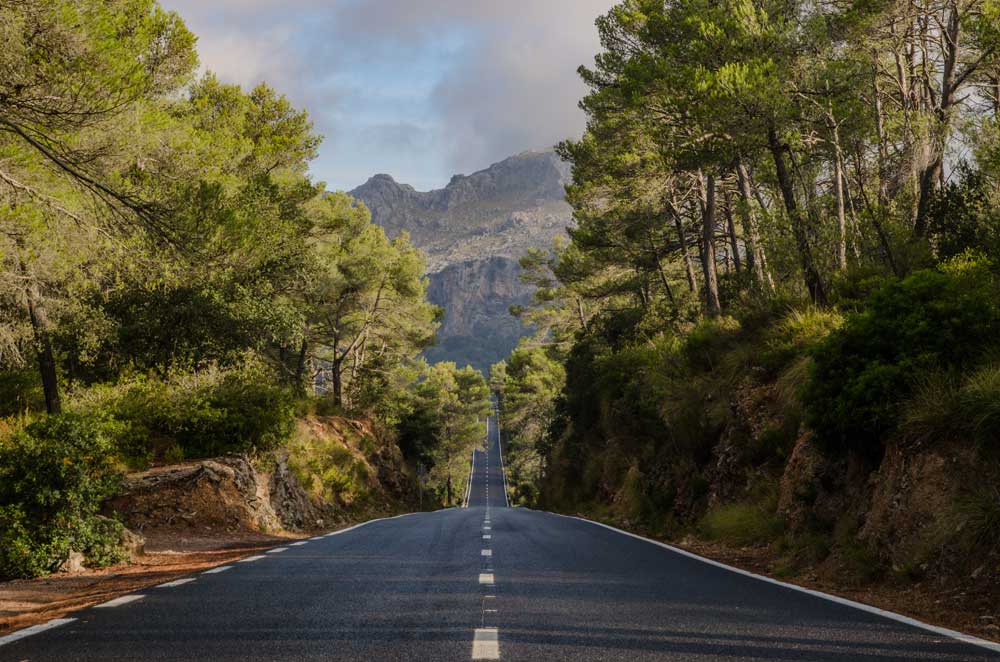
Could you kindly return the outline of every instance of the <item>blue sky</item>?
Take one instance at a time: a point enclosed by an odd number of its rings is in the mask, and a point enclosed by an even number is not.
[[[264,80],[309,112],[325,139],[312,173],[333,189],[351,189],[376,172],[385,172],[422,190],[444,186],[453,173],[469,173],[522,150],[547,147],[564,138],[580,135],[585,121],[576,104],[584,90],[574,70],[581,64],[589,64],[599,47],[593,20],[612,6],[614,0],[160,0],[166,8],[176,10],[198,36],[202,65],[227,81],[249,86]]]

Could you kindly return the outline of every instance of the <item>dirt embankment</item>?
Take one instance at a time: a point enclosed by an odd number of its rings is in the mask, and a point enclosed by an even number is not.
[[[646,464],[621,470],[614,458],[628,457],[607,421],[606,446],[590,464],[618,479],[602,483],[598,499],[575,506],[569,498],[560,504],[565,511],[584,509],[581,514],[654,537],[734,566],[915,617],[920,620],[1000,641],[1000,541],[983,534],[996,529],[989,518],[1000,512],[999,491],[991,481],[993,461],[967,440],[938,440],[920,445],[887,439],[884,456],[878,459],[852,454],[838,456],[822,451],[801,421],[801,413],[783,385],[753,375],[705,392],[704,400],[690,403],[715,419],[725,418],[703,456],[683,456],[677,451],[662,453]],[[550,493],[569,493],[555,485]]]
[[[714,450],[708,506],[752,500],[762,484],[776,485],[777,514],[783,529],[782,538],[746,547],[689,536],[682,543],[691,550],[742,567],[990,639],[1000,640],[1000,550],[995,541],[977,540],[967,534],[971,515],[966,505],[983,479],[982,461],[973,444],[954,440],[916,446],[889,439],[884,457],[877,461],[853,455],[833,458],[822,452],[804,427],[784,461],[760,464],[744,449],[759,447],[762,436],[779,424],[781,415],[771,404],[774,386],[747,383],[737,389],[730,405],[735,416]],[[744,439],[742,447],[731,439]]]
[[[224,457],[156,467],[126,477],[123,493],[105,504],[105,515],[119,518],[134,535],[132,563],[98,570],[79,567],[75,559],[66,565],[74,571],[58,573],[46,578],[0,583],[0,634],[45,621],[120,595],[219,565],[292,540],[379,516],[409,510],[414,498],[413,485],[397,447],[369,422],[333,417],[312,417],[302,420],[290,445],[266,458]]]

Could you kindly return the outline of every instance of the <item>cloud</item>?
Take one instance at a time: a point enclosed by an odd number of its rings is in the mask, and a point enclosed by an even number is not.
[[[249,86],[263,79],[311,112],[319,130],[328,136],[314,169],[317,175],[337,187],[349,188],[376,171],[388,171],[401,181],[444,184],[452,172],[470,172],[524,149],[546,147],[583,131],[584,119],[576,104],[585,91],[574,70],[581,64],[590,63],[599,46],[593,20],[614,5],[614,0],[250,0],[160,0],[167,8],[178,10],[198,36],[202,63],[226,80]]]

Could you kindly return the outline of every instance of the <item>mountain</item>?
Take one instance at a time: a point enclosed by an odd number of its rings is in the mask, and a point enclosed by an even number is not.
[[[454,175],[445,188],[423,192],[395,181],[389,174],[377,174],[349,194],[367,205],[374,220],[393,237],[406,230],[414,244],[428,254],[429,299],[446,310],[437,345],[426,353],[430,361],[453,361],[486,371],[490,364],[506,357],[525,331],[517,320],[509,315],[509,306],[529,302],[532,290],[520,282],[518,259],[531,247],[547,247],[572,224],[572,212],[564,197],[564,188],[569,176],[568,166],[552,151],[532,151],[513,156],[471,175]]]

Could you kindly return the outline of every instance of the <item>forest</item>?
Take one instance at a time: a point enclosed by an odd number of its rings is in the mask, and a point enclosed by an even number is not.
[[[21,0],[0,3],[0,233],[0,577],[36,576],[58,569],[71,551],[84,554],[91,568],[122,560],[120,521],[101,515],[101,503],[121,490],[123,474],[159,464],[239,454],[263,461],[276,449],[293,449],[290,463],[304,483],[350,485],[350,455],[343,447],[302,437],[300,422],[308,417],[351,417],[371,422],[399,453],[424,506],[453,505],[461,496],[471,446],[482,439],[490,399],[482,374],[450,364],[429,366],[417,357],[432,342],[442,312],[427,302],[423,258],[404,235],[389,240],[364,206],[310,178],[309,165],[321,141],[307,115],[266,83],[247,91],[200,71],[195,38],[177,14],[163,10],[155,0]]]
[[[580,103],[589,120],[585,135],[558,146],[573,171],[568,193],[576,223],[567,241],[523,257],[524,280],[539,287],[532,305],[513,311],[535,330],[489,377],[500,398],[515,502],[605,519],[673,541],[691,538],[768,550],[770,572],[789,577],[812,571],[849,582],[974,576],[994,587],[1000,539],[1000,122],[1000,5],[990,0],[902,0],[807,2],[796,0],[625,0],[596,20],[603,47],[594,64],[578,70],[589,91]]]

